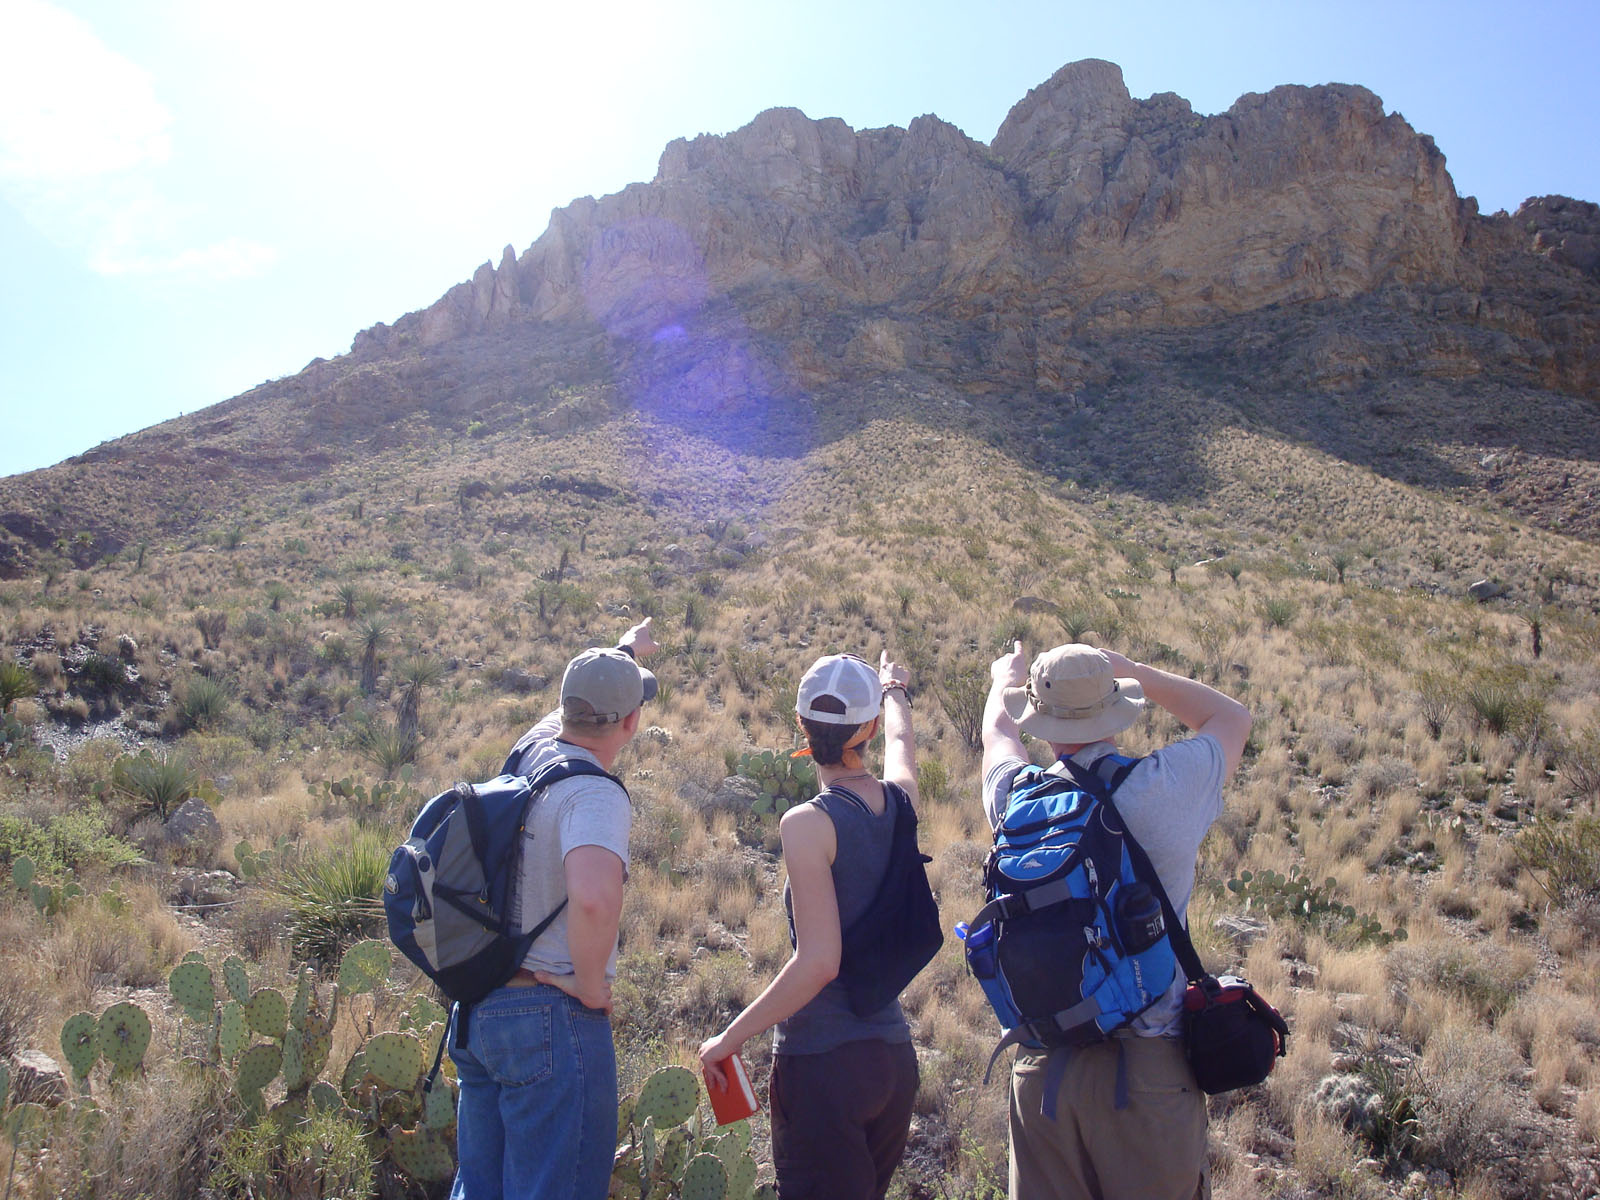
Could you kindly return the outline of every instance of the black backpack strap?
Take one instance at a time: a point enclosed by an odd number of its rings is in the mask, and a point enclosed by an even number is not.
[[[1169,940],[1189,982],[1204,983],[1212,979],[1199,958],[1185,924],[1179,920],[1163,885],[1148,856],[1121,816],[1112,797],[1112,792],[1141,760],[1119,766],[1112,774],[1111,781],[1104,780],[1097,771],[1106,760],[1102,757],[1087,771],[1067,759],[1062,760],[1068,778],[1077,786],[1094,797],[1114,814],[1121,829],[1135,871],[1151,888],[1161,904]]]

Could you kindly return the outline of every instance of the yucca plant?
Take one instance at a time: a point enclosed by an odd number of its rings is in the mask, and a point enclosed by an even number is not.
[[[137,755],[120,758],[113,766],[110,785],[164,822],[169,814],[202,789],[203,780],[182,753],[174,753],[159,757],[143,749]]]
[[[359,753],[380,770],[383,779],[393,779],[402,766],[416,762],[422,740],[415,729],[406,729],[397,724],[391,724],[371,718],[356,720],[354,727],[354,742]]]
[[[333,961],[346,947],[366,937],[383,936],[384,918],[381,896],[392,847],[376,833],[363,830],[348,842],[321,854],[305,858],[277,876],[271,887],[289,903],[288,924],[294,951],[299,958]]]
[[[362,648],[361,685],[363,692],[370,694],[375,690],[379,667],[379,656],[381,651],[390,641],[391,631],[388,625],[379,620],[370,620],[363,623],[356,634]]]
[[[419,709],[421,693],[424,688],[435,685],[444,678],[444,667],[439,661],[423,655],[414,655],[403,660],[395,670],[395,680],[401,688],[401,699],[397,721],[397,732],[416,736],[419,726]]]
[[[218,723],[226,713],[232,699],[226,685],[207,676],[195,675],[190,677],[178,696],[178,713],[182,727],[186,729],[203,729]]]
[[[0,662],[0,712],[8,712],[16,701],[35,694],[35,686],[31,672],[20,664],[9,661]]]

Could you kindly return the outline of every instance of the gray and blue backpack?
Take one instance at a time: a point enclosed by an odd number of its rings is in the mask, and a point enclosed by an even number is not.
[[[503,775],[480,785],[461,783],[428,801],[413,824],[407,841],[394,851],[385,882],[383,899],[391,941],[451,999],[465,1008],[507,982],[518,969],[533,943],[565,908],[566,900],[526,933],[513,926],[513,902],[518,880],[523,831],[530,809],[555,782],[578,775],[602,776],[624,785],[593,762],[576,758],[555,762],[531,776]]]
[[[971,921],[958,926],[968,966],[983,988],[1005,1032],[990,1061],[990,1067],[1007,1046],[1018,1044],[1035,1049],[1083,1046],[1109,1038],[1167,995],[1178,971],[1178,959],[1168,934],[1160,881],[1116,809],[1111,793],[1140,760],[1107,754],[1087,770],[1065,759],[1058,771],[1031,765],[1019,769],[1010,781],[1006,806],[984,871],[987,903]]]

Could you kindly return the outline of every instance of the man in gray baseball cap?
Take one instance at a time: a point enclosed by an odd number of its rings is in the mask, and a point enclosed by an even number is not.
[[[460,1166],[452,1195],[461,1200],[493,1197],[497,1200],[603,1200],[609,1188],[617,1118],[617,1077],[609,1017],[624,883],[628,872],[631,807],[627,792],[615,778],[582,774],[553,783],[531,805],[521,837],[519,884],[512,912],[527,933],[550,917],[510,982],[474,1005],[464,1045],[450,1045],[461,1088],[457,1134]],[[584,758],[610,773],[621,749],[638,731],[642,706],[657,695],[657,678],[638,663],[658,649],[647,620],[629,629],[615,648],[585,650],[570,661],[562,678],[559,706],[518,739],[506,761],[505,773],[530,775],[557,761]]]

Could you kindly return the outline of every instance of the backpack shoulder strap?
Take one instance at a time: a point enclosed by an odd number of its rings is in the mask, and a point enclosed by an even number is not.
[[[1188,934],[1186,924],[1179,920],[1163,885],[1148,856],[1117,810],[1112,794],[1143,759],[1123,761],[1121,756],[1105,755],[1086,771],[1068,759],[1063,760],[1064,770],[1072,782],[1111,810],[1123,832],[1124,842],[1136,873],[1152,890],[1160,902],[1169,939],[1189,982],[1199,982],[1209,977]],[[1107,779],[1102,773],[1104,766],[1115,762]]]

